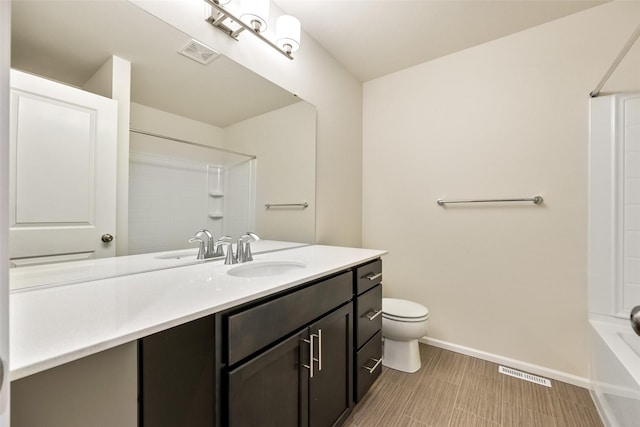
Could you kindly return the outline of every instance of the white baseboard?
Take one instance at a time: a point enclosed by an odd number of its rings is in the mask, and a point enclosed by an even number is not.
[[[570,384],[587,389],[591,388],[589,379],[525,362],[494,354],[471,348],[439,340],[433,338],[423,337],[418,341],[426,344],[488,361],[496,363],[519,370]]]

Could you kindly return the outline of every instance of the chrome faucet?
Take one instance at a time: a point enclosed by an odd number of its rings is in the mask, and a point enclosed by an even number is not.
[[[259,241],[260,237],[252,232],[248,232],[238,238],[237,245],[236,256],[237,262],[242,263],[250,261],[254,261],[253,260],[250,244],[252,242]]]
[[[200,244],[197,259],[197,260],[214,258],[225,257],[225,264],[231,264],[242,263],[253,260],[251,251],[250,242],[259,241],[260,237],[254,233],[248,232],[240,237],[237,242],[235,254],[234,255],[233,247],[230,236],[223,236],[214,241],[212,234],[208,230],[204,229],[196,232],[194,236],[189,241],[190,243],[197,242]],[[225,245],[227,247],[226,252],[222,249]]]
[[[203,259],[207,259],[212,258],[216,256],[214,246],[215,248],[214,241],[212,234],[208,230],[204,229],[196,232],[194,236],[188,241],[191,243],[196,242],[200,243],[199,250],[197,257],[198,260]]]
[[[238,261],[234,255],[233,250],[232,244],[229,240],[231,238],[227,236],[223,236],[223,237],[216,241],[214,245],[215,247],[215,251],[218,252],[218,251],[222,252],[222,247],[227,246],[226,256],[224,264],[227,265],[232,264],[236,264]]]

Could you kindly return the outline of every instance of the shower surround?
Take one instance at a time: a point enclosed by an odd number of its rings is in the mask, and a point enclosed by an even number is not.
[[[592,394],[606,426],[620,426],[635,425],[640,417],[640,336],[635,335],[628,321],[631,308],[640,303],[640,93],[603,96],[591,99],[590,108],[589,186],[589,315],[591,339],[591,361],[590,374]]]

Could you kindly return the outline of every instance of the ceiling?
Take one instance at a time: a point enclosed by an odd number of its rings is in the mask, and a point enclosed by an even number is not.
[[[204,66],[176,53],[190,40],[188,36],[126,1],[28,0],[12,0],[12,67],[81,87],[113,53],[132,63],[132,101],[196,120],[222,127],[300,101],[291,94],[223,56]],[[287,13],[297,16],[302,21],[305,37],[313,37],[359,80],[366,81],[604,3],[604,1],[552,0],[273,0]],[[33,17],[46,17],[46,26],[42,20]]]
[[[284,11],[299,18],[304,32],[316,40],[355,76],[363,82],[517,32],[602,4],[607,1],[557,0],[502,0],[498,1],[476,0],[274,0]],[[301,42],[301,49],[304,49],[304,37]]]
[[[133,102],[220,127],[225,127],[238,122],[301,101],[294,95],[222,55],[205,66],[176,52],[191,41],[190,37],[127,1],[29,0],[12,0],[12,67],[81,88],[113,54],[131,62],[131,98]]]

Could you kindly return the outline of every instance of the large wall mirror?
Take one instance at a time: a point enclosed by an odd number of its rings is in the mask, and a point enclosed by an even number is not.
[[[130,93],[127,168],[128,209],[117,214],[119,225],[126,224],[126,235],[115,236],[125,249],[116,255],[127,255],[189,248],[188,238],[199,228],[209,228],[216,236],[254,231],[265,239],[313,243],[315,239],[315,108],[294,95],[221,55],[204,65],[209,53],[185,34],[125,0],[98,1],[12,0],[12,69],[89,91],[103,69],[116,58],[130,64]],[[36,236],[57,241],[74,239],[66,237],[47,237],[44,215],[60,203],[56,191],[65,186],[64,181],[51,180],[53,164],[75,156],[74,146],[61,144],[49,153],[35,146],[13,155],[19,173],[12,172],[14,196],[21,208],[12,207],[13,217],[25,217],[34,230],[24,238],[12,233],[10,242],[13,266],[39,264],[38,259],[49,261],[67,261],[66,257],[44,252],[29,253],[24,251],[24,243]],[[48,131],[47,126],[35,126],[27,120],[12,132],[25,135],[29,129],[40,128],[41,132],[33,137],[38,143]],[[33,97],[17,98],[12,93],[12,109],[29,110]],[[20,190],[27,174],[37,182],[31,192]],[[294,204],[289,207],[270,209],[265,204]],[[47,113],[55,114],[57,105],[47,107]],[[34,154],[36,160],[30,162],[24,153]],[[121,77],[113,73],[109,85]],[[99,190],[95,190],[94,199],[102,198]],[[108,210],[118,211],[113,205]]]

